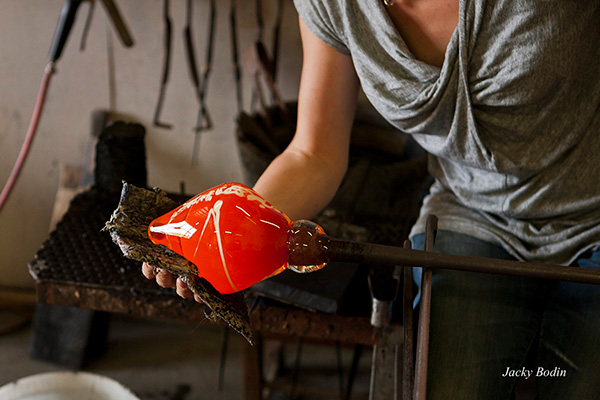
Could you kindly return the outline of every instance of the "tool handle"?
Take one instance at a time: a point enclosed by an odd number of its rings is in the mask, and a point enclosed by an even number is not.
[[[112,0],[102,0],[102,4],[103,3],[116,31],[117,31],[119,37],[124,46],[129,47],[133,46],[134,42],[133,38],[126,25],[114,1]]]
[[[57,25],[55,33],[50,50],[50,61],[55,62],[59,59],[66,42],[69,34],[73,26],[76,14],[80,4],[84,0],[66,0],[62,9]]]

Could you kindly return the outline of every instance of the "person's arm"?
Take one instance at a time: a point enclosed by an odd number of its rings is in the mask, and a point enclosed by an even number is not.
[[[357,99],[359,83],[350,56],[342,54],[317,38],[300,19],[300,26],[304,55],[298,103],[298,119],[296,133],[288,148],[273,161],[257,182],[254,189],[271,203],[289,216],[292,220],[312,218],[327,205],[334,195],[347,169],[350,135]],[[176,288],[178,294],[185,299],[194,296],[184,282],[166,271],[159,271],[156,275],[157,282],[161,287]],[[151,280],[155,277],[154,269],[149,265],[144,263],[142,269],[144,275]]]
[[[350,56],[342,54],[317,38],[300,19],[300,28],[304,55],[298,102],[298,119],[296,133],[290,145],[266,170],[253,188],[275,206],[279,208],[293,220],[314,217],[333,197],[346,171],[351,130],[356,104],[359,84]]]

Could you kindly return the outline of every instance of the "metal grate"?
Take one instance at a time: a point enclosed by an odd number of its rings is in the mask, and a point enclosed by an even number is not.
[[[101,286],[127,290],[139,290],[165,293],[154,282],[144,279],[140,271],[140,263],[124,258],[119,248],[112,241],[109,234],[101,231],[118,203],[118,199],[109,198],[95,189],[91,189],[74,198],[68,211],[44,243],[28,266],[36,282],[60,282],[77,286]]]

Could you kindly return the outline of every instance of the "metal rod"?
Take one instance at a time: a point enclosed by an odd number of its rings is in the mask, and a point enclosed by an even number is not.
[[[426,398],[429,340],[429,331],[431,311],[431,301],[432,269],[423,267],[421,283],[421,299],[418,329],[418,334],[416,358],[414,388],[414,400],[425,400]],[[425,243],[425,252],[433,252],[435,233],[437,230],[437,218],[431,214],[427,220],[426,226]]]
[[[319,235],[318,241],[321,248],[310,251],[319,254],[304,255],[296,260],[290,252],[290,265],[312,265],[321,262],[340,261],[388,265],[415,266],[497,274],[566,281],[571,282],[593,284],[600,284],[600,270],[568,266],[468,256],[445,254],[367,243],[356,242],[333,238],[323,235]]]

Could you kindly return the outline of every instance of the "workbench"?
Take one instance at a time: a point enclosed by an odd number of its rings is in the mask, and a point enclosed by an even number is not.
[[[173,290],[160,288],[154,281],[148,280],[141,274],[139,262],[124,258],[119,248],[112,242],[109,234],[101,231],[118,201],[92,187],[75,197],[66,213],[29,264],[30,271],[36,283],[37,300],[41,304],[62,306],[101,312],[125,314],[138,317],[185,321],[194,323],[207,322],[204,306],[193,301],[180,298]],[[249,305],[251,325],[258,340],[267,339],[374,347],[385,335],[388,346],[397,347],[402,341],[400,324],[393,324],[385,332],[372,326],[368,315],[340,315],[310,311],[270,300],[257,301],[257,295],[251,291],[247,295]],[[244,378],[246,399],[261,399],[262,388],[267,384],[262,374],[261,345],[244,347]],[[103,340],[97,333],[87,340]],[[390,390],[388,381],[386,391]]]

